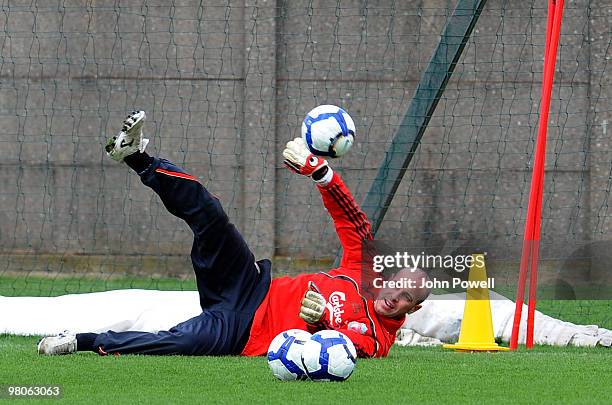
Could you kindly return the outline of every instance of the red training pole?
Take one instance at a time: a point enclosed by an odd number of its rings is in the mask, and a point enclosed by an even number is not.
[[[534,334],[534,318],[536,302],[537,288],[537,278],[540,238],[542,202],[542,197],[544,185],[544,168],[546,139],[550,106],[550,101],[554,79],[556,61],[562,18],[564,0],[552,0],[555,4],[553,21],[549,49],[547,55],[544,75],[542,100],[540,114],[540,120],[538,130],[538,146],[542,146],[541,157],[541,165],[537,174],[539,178],[539,184],[535,212],[535,222],[532,255],[532,262],[529,293],[526,345],[529,349],[533,348]],[[537,170],[534,164],[534,173]],[[541,142],[539,138],[543,138]]]
[[[524,297],[527,274],[527,266],[530,255],[531,244],[524,238],[519,272],[519,276],[517,284],[517,290],[515,304],[515,309],[512,332],[509,346],[510,350],[515,350],[518,346],[518,342],[520,322],[522,314],[522,309],[524,301]],[[526,220],[525,235],[528,235],[528,232],[532,232],[531,217],[529,214],[529,207],[528,209],[528,214]]]
[[[546,139],[548,117],[556,57],[556,52],[558,45],[563,4],[563,0],[549,0],[545,49],[543,79],[538,134],[534,156],[534,163],[526,221],[517,288],[516,303],[512,333],[510,341],[510,349],[515,350],[518,346],[520,324],[524,299],[526,281],[529,264],[531,258],[531,274],[527,332],[528,348],[533,346],[533,318],[535,307],[537,284],[537,263],[539,255],[539,245],[541,221],[541,207],[543,188]],[[531,322],[528,321],[531,314]]]
[[[545,44],[544,61],[543,74],[548,64],[548,60],[550,47],[550,43],[553,24],[555,12],[555,0],[548,0],[548,7],[547,22]],[[542,80],[542,95],[544,92],[544,80]]]
[[[532,199],[535,194],[534,189],[537,185],[533,178],[534,174],[532,170],[532,178],[529,202],[524,233],[524,239],[519,270],[519,276],[517,284],[517,290],[515,302],[515,309],[512,333],[509,346],[511,350],[516,350],[518,343],[521,319],[525,293],[525,289],[530,257],[533,244],[531,241],[534,234],[534,203]],[[550,40],[554,15],[554,5],[553,0],[549,0],[548,5],[547,26],[546,31],[544,61],[544,72],[548,59],[548,53],[550,46]],[[542,82],[542,93],[544,93],[544,79]]]

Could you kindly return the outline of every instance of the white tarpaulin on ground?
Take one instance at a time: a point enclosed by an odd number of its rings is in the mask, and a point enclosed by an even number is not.
[[[165,330],[200,313],[198,292],[194,291],[164,291],[131,289],[92,293],[67,295],[56,297],[0,297],[0,333],[23,335],[51,335],[67,330],[76,333],[84,332],[125,331],[129,330],[146,331]],[[459,333],[463,310],[465,294],[450,294],[426,300],[422,309],[409,316],[398,337],[398,343],[404,345],[428,345],[456,341]],[[535,322],[535,340],[536,344],[593,346],[597,344],[610,345],[612,341],[612,332],[593,325],[583,326],[561,321],[537,312]],[[515,303],[496,294],[491,302],[495,337],[507,342],[510,337]],[[523,319],[523,332],[525,327]]]
[[[465,301],[465,293],[436,296],[425,301],[421,309],[408,317],[398,337],[397,343],[401,345],[431,345],[456,342],[459,336]],[[612,343],[612,331],[593,325],[577,325],[556,319],[536,311],[534,327],[534,340],[535,344],[566,346],[594,346],[598,344],[609,347]],[[511,337],[515,306],[514,302],[498,294],[491,292],[490,299],[495,338],[507,343]],[[526,304],[523,308],[520,331],[520,343],[525,343],[527,308]]]
[[[67,295],[56,297],[0,297],[0,333],[24,335],[51,335],[67,330],[77,333],[84,332],[104,332],[108,330],[121,331],[131,330],[148,331],[166,330],[179,323],[201,313],[197,291],[164,291],[131,289],[92,293]]]

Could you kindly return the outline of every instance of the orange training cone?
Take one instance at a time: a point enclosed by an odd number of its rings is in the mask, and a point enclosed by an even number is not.
[[[500,346],[495,342],[488,288],[486,270],[484,263],[484,255],[480,254],[474,254],[469,274],[464,312],[459,339],[456,344],[446,344],[442,347],[459,351],[506,351],[510,349]]]

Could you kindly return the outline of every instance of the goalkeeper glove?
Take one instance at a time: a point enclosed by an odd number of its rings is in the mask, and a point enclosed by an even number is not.
[[[303,176],[311,177],[318,183],[328,184],[331,180],[333,173],[326,160],[311,153],[307,147],[305,141],[300,137],[288,142],[283,152],[284,164],[291,170]]]
[[[305,295],[301,302],[301,306],[299,315],[303,320],[309,324],[315,324],[319,322],[323,316],[325,309],[326,301],[322,294],[316,291],[308,290]]]

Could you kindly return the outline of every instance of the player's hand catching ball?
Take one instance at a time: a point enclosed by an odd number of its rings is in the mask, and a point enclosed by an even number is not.
[[[324,177],[329,169],[328,164],[326,160],[311,153],[307,147],[304,140],[300,137],[288,142],[283,152],[284,164],[291,170],[301,175],[311,177],[316,181]]]
[[[314,324],[318,323],[321,319],[323,315],[325,310],[326,302],[325,298],[319,293],[315,291],[308,290],[305,295],[301,302],[301,306],[299,316],[306,322],[310,324]]]

